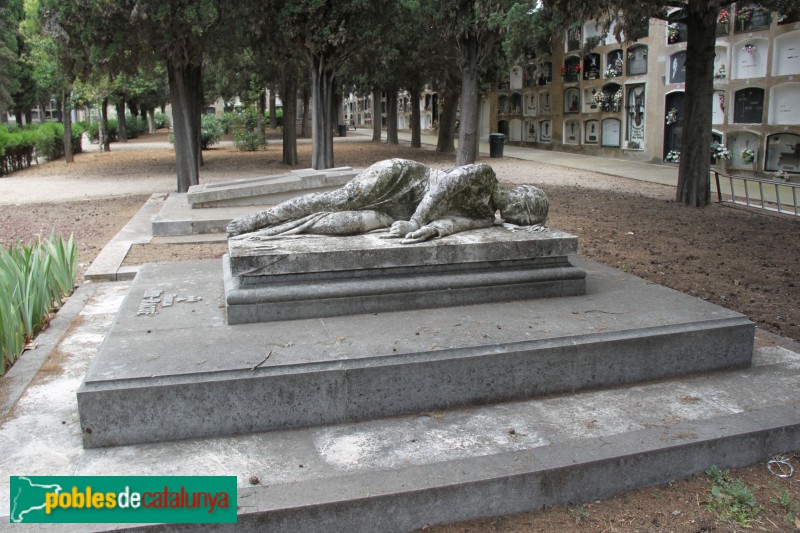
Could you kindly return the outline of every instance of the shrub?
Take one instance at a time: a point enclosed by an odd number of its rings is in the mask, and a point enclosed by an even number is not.
[[[242,151],[255,151],[262,147],[267,146],[267,141],[262,132],[258,132],[258,122],[257,113],[253,108],[249,108],[242,113],[238,114],[233,124],[233,141],[236,148]]]
[[[218,117],[218,121],[221,127],[224,134],[228,134],[231,132],[231,128],[238,116],[238,113],[232,112],[226,112]]]
[[[126,121],[127,135],[129,139],[136,138],[146,133],[147,133],[147,122],[143,117],[126,114]]]
[[[223,134],[222,126],[216,116],[212,115],[203,115],[201,119],[201,149],[205,150],[212,145],[219,143],[222,138]]]
[[[155,126],[157,129],[169,127],[169,120],[168,116],[164,113],[156,112],[154,114],[154,118]]]
[[[48,240],[27,245],[18,243],[6,249],[0,247],[0,376],[19,357],[24,346],[48,321],[51,312],[61,306],[62,298],[70,294],[74,287],[77,270],[77,250],[72,235],[67,241],[52,234]]]
[[[219,121],[214,115],[203,115],[201,119],[201,149],[204,150],[213,145],[219,143],[223,135],[223,131]],[[174,133],[170,133],[168,139],[171,144],[174,144]]]
[[[118,124],[117,120],[113,119],[108,119],[108,130],[109,142],[117,142],[117,132]],[[93,143],[99,143],[99,122],[94,122],[89,125],[87,130],[89,135],[90,141]]]

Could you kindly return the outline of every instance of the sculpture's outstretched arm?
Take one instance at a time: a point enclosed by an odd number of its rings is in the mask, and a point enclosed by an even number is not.
[[[460,232],[490,227],[494,224],[493,218],[476,219],[465,217],[448,217],[433,221],[412,232],[409,233],[399,242],[403,244],[409,244],[421,242],[433,237],[442,237]]]

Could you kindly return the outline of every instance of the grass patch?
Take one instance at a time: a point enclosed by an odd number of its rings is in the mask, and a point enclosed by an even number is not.
[[[16,361],[27,343],[48,323],[52,312],[61,306],[63,298],[73,292],[77,270],[77,250],[72,236],[67,240],[52,234],[49,239],[29,244],[17,243],[6,249],[0,247],[0,357],[0,376]]]
[[[729,470],[722,470],[714,465],[705,472],[711,482],[711,500],[708,506],[708,510],[717,512],[721,520],[733,522],[742,527],[749,528],[762,509],[757,503],[752,489],[745,484],[741,479],[731,479]]]

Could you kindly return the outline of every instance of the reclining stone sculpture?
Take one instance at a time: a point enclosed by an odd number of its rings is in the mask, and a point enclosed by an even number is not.
[[[493,226],[497,210],[505,221],[520,226],[536,226],[545,224],[550,204],[543,190],[530,185],[508,187],[499,183],[492,168],[485,164],[475,164],[443,170],[433,169],[417,162],[401,159],[379,161],[363,171],[339,189],[296,197],[263,211],[235,219],[227,227],[228,237],[236,239],[246,239],[299,234],[334,235],[353,235],[388,228],[387,238],[400,238],[403,244],[421,242],[433,237],[440,237],[459,232]]]

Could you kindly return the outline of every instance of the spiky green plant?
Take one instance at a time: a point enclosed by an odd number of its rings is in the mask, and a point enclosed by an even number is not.
[[[22,351],[26,341],[34,337],[49,320],[51,311],[61,306],[62,298],[72,292],[77,271],[77,253],[73,237],[67,241],[52,234],[50,239],[29,244],[16,243],[7,249],[0,248],[0,357],[0,376],[13,363]]]

